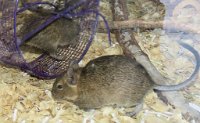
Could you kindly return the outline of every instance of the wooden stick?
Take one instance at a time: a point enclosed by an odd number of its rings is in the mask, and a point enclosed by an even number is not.
[[[161,28],[169,30],[181,31],[185,32],[190,33],[200,34],[200,29],[199,29],[192,27],[192,24],[186,24],[188,25],[180,23],[179,23],[173,20],[156,21],[148,21],[136,19],[131,20],[115,21],[110,21],[108,22],[109,24],[110,29],[116,30],[117,29],[125,29],[138,28],[153,29],[157,28]],[[99,28],[105,30],[104,22],[100,22],[99,24]]]

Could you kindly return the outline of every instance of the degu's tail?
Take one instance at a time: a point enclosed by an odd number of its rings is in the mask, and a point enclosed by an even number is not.
[[[186,87],[187,87],[193,83],[195,79],[198,74],[200,65],[200,57],[198,51],[196,50],[191,46],[185,43],[181,42],[179,42],[180,45],[190,51],[194,56],[196,61],[196,65],[194,70],[190,77],[181,83],[176,85],[156,85],[154,88],[154,89],[162,91],[174,91],[182,89]]]

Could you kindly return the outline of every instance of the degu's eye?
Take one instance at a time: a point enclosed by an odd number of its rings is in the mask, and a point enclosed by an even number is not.
[[[57,89],[59,90],[63,90],[63,85],[61,84],[57,84]]]

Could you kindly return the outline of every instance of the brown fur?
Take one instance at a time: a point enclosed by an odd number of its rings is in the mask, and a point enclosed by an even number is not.
[[[124,106],[125,107],[129,107],[137,105],[142,100],[144,96],[150,88],[154,85],[149,76],[142,66],[135,61],[128,58],[124,56],[119,55],[113,56],[104,56],[91,61],[87,64],[84,68],[80,69],[80,77],[77,81],[77,98],[72,101],[81,108],[87,109],[90,108],[100,108],[104,106],[108,106],[111,105],[120,107]],[[53,87],[52,94],[55,99],[66,99],[71,96],[73,92],[71,88],[66,80],[66,76],[56,80]],[[63,83],[63,90],[58,90],[57,87],[58,83]]]
[[[60,18],[49,25],[31,38],[27,41],[26,42],[27,45],[32,46],[39,49],[44,51],[50,55],[51,56],[58,59],[62,59],[62,56],[60,57],[57,56],[56,53],[58,47],[66,47],[70,45],[73,47],[75,47],[78,42],[80,28],[78,23],[77,20],[72,20],[64,18]],[[19,31],[20,35],[24,36],[24,35],[29,33],[35,28],[42,24],[43,21],[42,20],[43,17],[47,17],[45,18],[52,16],[50,13],[46,13],[41,11],[37,12],[33,12],[30,14],[29,15],[25,15],[24,23],[20,30]],[[36,22],[34,21],[38,22],[37,24],[33,25],[30,24]]]

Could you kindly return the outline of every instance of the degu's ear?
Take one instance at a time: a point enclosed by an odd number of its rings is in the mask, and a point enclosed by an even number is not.
[[[67,74],[67,78],[68,84],[72,84],[73,85],[77,84],[78,78],[79,74],[78,76],[79,72],[79,68],[78,61],[76,60],[75,60],[71,61],[71,62],[68,69]]]

